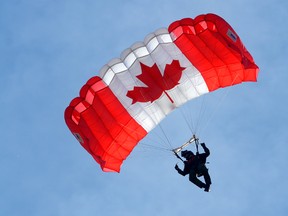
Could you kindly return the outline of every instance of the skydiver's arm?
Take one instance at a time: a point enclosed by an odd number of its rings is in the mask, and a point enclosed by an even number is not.
[[[185,172],[180,169],[177,170],[180,175],[185,176],[187,174]]]
[[[179,159],[184,163],[184,160],[175,152],[174,151],[175,156]]]
[[[201,143],[201,145],[207,157],[210,155],[210,150],[206,147],[205,143]]]
[[[186,173],[178,167],[177,163],[175,166],[175,168],[180,175],[184,176],[188,173]]]

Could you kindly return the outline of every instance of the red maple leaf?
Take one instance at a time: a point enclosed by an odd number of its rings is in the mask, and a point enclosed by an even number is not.
[[[140,62],[142,73],[136,77],[148,86],[144,87],[135,86],[132,91],[128,91],[127,96],[133,100],[132,103],[133,104],[137,102],[148,102],[148,101],[152,102],[156,100],[161,96],[163,92],[167,95],[171,102],[173,103],[173,101],[166,91],[171,89],[180,83],[179,82],[182,75],[182,71],[186,68],[181,67],[178,60],[173,60],[171,64],[167,64],[164,70],[164,74],[163,77],[156,63],[150,67]]]

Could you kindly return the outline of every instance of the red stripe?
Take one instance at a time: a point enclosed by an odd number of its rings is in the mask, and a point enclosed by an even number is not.
[[[205,81],[210,92],[219,88],[234,85],[246,81],[256,81],[258,73],[258,68],[249,52],[246,50],[239,37],[229,24],[219,16],[212,14],[200,15],[194,19],[188,18],[172,23],[169,27],[169,32],[175,36],[174,42],[193,65],[199,70]]]
[[[71,131],[76,137],[81,144],[92,156],[100,165],[103,171],[112,171],[119,172],[122,163],[141,139],[148,133],[133,119],[110,89],[99,77],[92,77],[82,88],[80,92],[80,97],[73,99],[70,105],[65,111],[65,119],[68,126]]]

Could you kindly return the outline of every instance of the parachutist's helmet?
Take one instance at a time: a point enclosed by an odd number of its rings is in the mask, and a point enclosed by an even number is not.
[[[181,156],[185,158],[189,158],[195,154],[191,151],[185,150],[183,151],[181,151]]]

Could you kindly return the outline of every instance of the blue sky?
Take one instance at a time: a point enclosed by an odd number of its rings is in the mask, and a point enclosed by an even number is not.
[[[124,0],[120,1],[66,0],[10,0],[0,2],[0,75],[1,89],[0,93],[1,113],[0,122],[1,140],[0,163],[0,215],[19,216],[82,216],[153,215],[157,216],[190,215],[195,214],[199,216],[214,215],[263,215],[286,216],[288,212],[287,199],[288,194],[287,179],[288,150],[287,113],[288,48],[287,44],[288,32],[286,27],[288,4],[286,0],[262,1],[249,0],[221,1],[201,0],[180,1]],[[211,193],[204,193],[189,182],[187,177],[180,176],[174,169],[175,163],[180,162],[168,152],[159,151],[140,145],[125,162],[120,173],[103,173],[99,167],[77,142],[65,125],[63,114],[71,99],[78,95],[79,89],[91,77],[98,74],[101,67],[111,59],[120,55],[121,51],[137,41],[141,41],[149,33],[161,27],[166,27],[175,20],[185,17],[193,17],[203,13],[216,13],[228,21],[239,35],[260,68],[258,82],[235,86],[224,93],[216,94],[210,101],[225,97],[200,138],[205,141],[211,152],[209,168],[213,183]],[[173,143],[182,143],[189,135],[180,116],[176,112],[163,123],[163,127]],[[158,136],[154,135],[142,142],[153,145]],[[213,106],[207,103],[208,110],[213,110]]]

